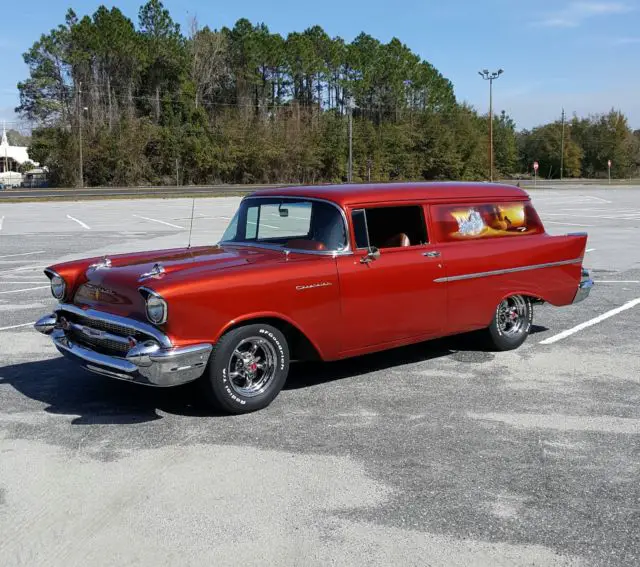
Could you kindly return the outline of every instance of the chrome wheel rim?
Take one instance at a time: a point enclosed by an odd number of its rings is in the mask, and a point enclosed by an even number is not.
[[[520,296],[513,296],[503,300],[498,307],[497,312],[497,325],[502,334],[511,337],[518,335],[523,332],[527,324],[527,304],[524,298]]]
[[[261,337],[250,337],[239,342],[231,355],[227,370],[230,385],[236,393],[244,397],[253,397],[263,393],[276,374],[277,362],[277,355],[275,347],[268,341]]]

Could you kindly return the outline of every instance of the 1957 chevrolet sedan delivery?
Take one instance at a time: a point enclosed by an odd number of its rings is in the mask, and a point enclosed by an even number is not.
[[[147,385],[172,386],[198,380],[210,402],[230,413],[242,413],[266,407],[278,395],[287,377],[290,359],[335,360],[459,333],[480,331],[494,349],[507,351],[523,344],[531,328],[534,303],[565,306],[585,299],[593,283],[583,265],[587,234],[548,235],[527,193],[513,186],[481,183],[411,183],[302,187],[262,190],[245,197],[218,245],[89,258],[50,266],[45,270],[58,306],[34,326],[51,337],[60,352],[94,373]]]

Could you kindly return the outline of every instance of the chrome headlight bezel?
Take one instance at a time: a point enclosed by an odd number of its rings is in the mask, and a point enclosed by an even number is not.
[[[44,271],[50,280],[51,292],[53,297],[59,301],[63,300],[65,296],[67,288],[67,284],[63,277],[56,272],[48,269]]]
[[[148,320],[155,325],[161,325],[167,322],[168,316],[168,306],[166,300],[158,293],[148,288],[141,287],[139,290],[145,301],[145,313]]]

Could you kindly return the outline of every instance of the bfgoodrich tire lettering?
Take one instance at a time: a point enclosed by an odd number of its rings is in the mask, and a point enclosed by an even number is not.
[[[286,339],[280,331],[271,325],[261,324],[249,324],[230,331],[222,336],[213,349],[206,372],[201,379],[201,386],[208,401],[216,407],[226,412],[235,414],[251,412],[268,406],[280,392],[287,378],[289,367],[289,350]]]
[[[516,295],[504,299],[496,308],[491,324],[486,330],[485,335],[490,348],[501,351],[512,350],[517,348],[523,344],[529,335],[533,318],[533,306],[529,297]]]

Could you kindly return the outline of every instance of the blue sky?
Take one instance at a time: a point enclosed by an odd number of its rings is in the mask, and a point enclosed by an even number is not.
[[[208,2],[204,0],[165,0],[164,4],[185,30],[192,15],[213,29],[231,25],[241,17],[266,24],[271,31],[283,34],[319,24],[332,36],[338,35],[350,41],[362,30],[385,42],[396,36],[423,58],[429,61],[453,82],[457,98],[484,112],[488,106],[488,84],[477,75],[478,70],[503,68],[505,72],[494,85],[494,102],[496,113],[503,109],[514,118],[519,128],[529,128],[559,117],[563,106],[569,116],[608,111],[613,106],[628,115],[632,128],[640,128],[640,0],[591,1],[541,0],[536,2],[517,0],[324,0],[320,2],[282,0],[273,3],[255,0],[237,0],[233,2]],[[0,27],[0,120],[18,121],[12,109],[19,104],[16,83],[28,75],[21,54],[43,33],[63,22],[66,10],[72,6],[78,15],[92,14],[102,2],[109,7],[116,5],[135,22],[141,1],[123,0],[116,2],[27,0],[14,15],[17,21]]]

